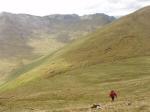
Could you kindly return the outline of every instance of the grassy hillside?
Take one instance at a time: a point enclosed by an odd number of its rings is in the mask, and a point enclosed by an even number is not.
[[[150,86],[149,88],[150,80],[150,69],[149,71],[150,63],[150,48],[149,44],[150,36],[149,38],[150,31],[149,33],[150,26],[149,21],[150,17],[149,10],[150,12],[150,7],[146,7],[132,14],[122,18],[116,21],[111,24],[104,27],[103,29],[91,34],[87,37],[73,43],[65,47],[52,55],[49,55],[42,58],[29,65],[19,69],[16,72],[17,76],[16,78],[1,86],[1,109],[7,111],[23,112],[26,111],[42,111],[65,112],[69,111],[78,112],[84,112],[89,111],[89,106],[94,103],[101,103],[103,107],[102,112],[121,112],[119,111],[126,112],[128,111],[133,112],[146,112],[150,111],[150,99],[149,101],[150,93]],[[118,93],[120,95],[115,103],[111,103],[109,97],[108,99],[108,94],[111,89],[115,89]],[[16,74],[14,73],[12,76]]]
[[[15,84],[19,85],[22,84],[21,86],[14,89],[7,90],[7,92],[1,93],[1,102],[2,106],[1,110],[4,110],[18,112],[31,111],[32,109],[35,111],[55,111],[57,110],[61,112],[71,111],[76,112],[80,111],[84,112],[88,111],[90,106],[94,103],[100,103],[104,107],[103,112],[117,111],[121,111],[126,112],[127,110],[130,112],[148,112],[150,104],[149,96],[149,92],[150,88],[149,85],[150,75],[149,77],[150,71],[149,69],[150,65],[150,57],[141,57],[137,58],[133,58],[111,63],[98,64],[96,65],[85,67],[81,67],[77,69],[58,74],[54,76],[49,76],[49,77],[43,75],[47,73],[45,66],[43,71],[36,71],[36,69],[32,70],[29,74],[27,73],[24,75],[30,75],[34,79],[36,74],[36,80],[33,80],[24,85],[21,81],[29,81],[30,79],[25,76],[18,78],[17,82],[12,82],[13,85],[7,85],[4,87],[12,87],[16,86]],[[116,89],[119,95],[117,100],[115,103],[111,103],[109,97],[108,99],[108,94],[111,89]],[[42,75],[42,78],[37,78],[37,75]],[[128,105],[129,102],[132,105]]]

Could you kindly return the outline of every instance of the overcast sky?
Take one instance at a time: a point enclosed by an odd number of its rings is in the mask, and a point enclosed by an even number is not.
[[[70,14],[75,13],[81,15],[85,14],[98,13],[105,13],[110,15],[115,16],[125,15],[130,13],[142,7],[150,5],[150,0],[0,0],[0,12],[6,11],[4,12],[21,13],[25,13],[29,14],[42,16],[52,14]]]

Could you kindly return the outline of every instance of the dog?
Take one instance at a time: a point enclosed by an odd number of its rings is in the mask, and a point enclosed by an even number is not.
[[[102,109],[101,105],[97,104],[93,104],[91,107],[91,109]]]

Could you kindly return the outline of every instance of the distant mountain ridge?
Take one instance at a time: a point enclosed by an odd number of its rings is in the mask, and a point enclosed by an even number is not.
[[[28,41],[32,39],[42,38],[50,38],[60,42],[61,43],[67,43],[78,37],[80,37],[88,33],[93,31],[98,28],[115,20],[115,18],[102,14],[95,14],[87,16],[79,16],[74,14],[70,15],[51,15],[40,17],[41,16],[36,16],[25,14],[14,14],[6,12],[0,13],[0,57],[7,57],[11,55],[17,56],[21,54],[25,56],[27,52],[31,53],[34,48],[34,46],[30,46],[28,45]],[[17,47],[21,51],[17,52],[18,51]],[[13,53],[15,50],[15,54],[10,52],[12,51]],[[10,51],[9,46],[12,50]],[[8,45],[7,46],[7,47],[4,46]]]

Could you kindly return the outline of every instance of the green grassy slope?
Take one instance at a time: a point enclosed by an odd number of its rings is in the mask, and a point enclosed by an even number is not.
[[[78,43],[78,45],[72,45],[72,48],[68,52],[64,54],[64,57],[67,57],[66,60],[72,62],[76,64],[80,62],[83,63],[99,63],[104,62],[109,60],[110,61],[122,59],[130,57],[142,56],[149,55],[150,53],[150,48],[149,44],[150,38],[150,33],[149,29],[150,27],[150,23],[148,22],[150,17],[149,10],[150,12],[150,7],[146,8],[141,10],[135,13],[122,18],[113,23],[108,25],[100,31],[95,32],[95,33],[91,35],[90,34],[88,39],[83,41],[83,42]]]
[[[149,56],[143,57],[127,59],[121,61],[110,63],[99,64],[87,67],[83,67],[53,76],[49,77],[45,77],[39,78],[17,88],[12,90],[8,90],[7,92],[1,93],[1,104],[4,105],[1,110],[7,109],[15,112],[24,111],[30,111],[30,109],[41,110],[58,110],[66,112],[67,111],[76,110],[73,112],[78,112],[80,109],[84,112],[87,112],[81,109],[83,108],[89,109],[87,108],[94,103],[101,103],[106,109],[102,110],[105,112],[115,111],[121,111],[126,112],[127,110],[131,112],[139,112],[143,111],[148,112],[150,104],[149,96],[150,86],[149,88],[150,79],[150,75],[149,77],[150,71],[149,69],[150,65],[150,58]],[[108,94],[111,89],[116,89],[119,95],[117,101],[114,103],[110,103],[110,99],[108,98]],[[14,87],[14,85],[9,85],[9,87]],[[37,71],[35,75],[39,75]],[[131,106],[127,105],[131,102]],[[20,85],[21,81],[17,83]],[[25,82],[25,78],[21,78],[24,80]],[[33,78],[33,76],[29,75]],[[13,84],[15,83],[10,83]]]
[[[98,31],[79,41],[77,41],[67,46],[63,49],[57,52],[53,55],[47,56],[42,62],[39,60],[33,64],[35,66],[26,66],[25,68],[19,69],[20,73],[17,78],[5,84],[1,88],[1,95],[0,93],[2,108],[0,109],[6,109],[6,111],[15,111],[15,112],[35,110],[36,111],[50,111],[54,110],[59,112],[60,111],[66,112],[67,111],[74,111],[72,112],[81,111],[83,112],[88,111],[89,104],[101,102],[104,108],[102,112],[120,111],[124,112],[128,111],[135,112],[142,112],[140,111],[148,112],[150,109],[149,107],[150,101],[147,97],[150,97],[149,93],[150,89],[149,85],[150,83],[150,69],[149,71],[150,63],[150,52],[149,39],[150,41],[149,33],[150,25],[149,20],[150,16],[149,11],[150,11],[150,7],[146,7],[132,14],[122,18],[105,27],[103,30]],[[118,91],[119,95],[117,102],[113,103],[110,103],[110,99],[108,98],[108,94],[111,89],[114,89]],[[128,105],[129,102],[132,105]]]

